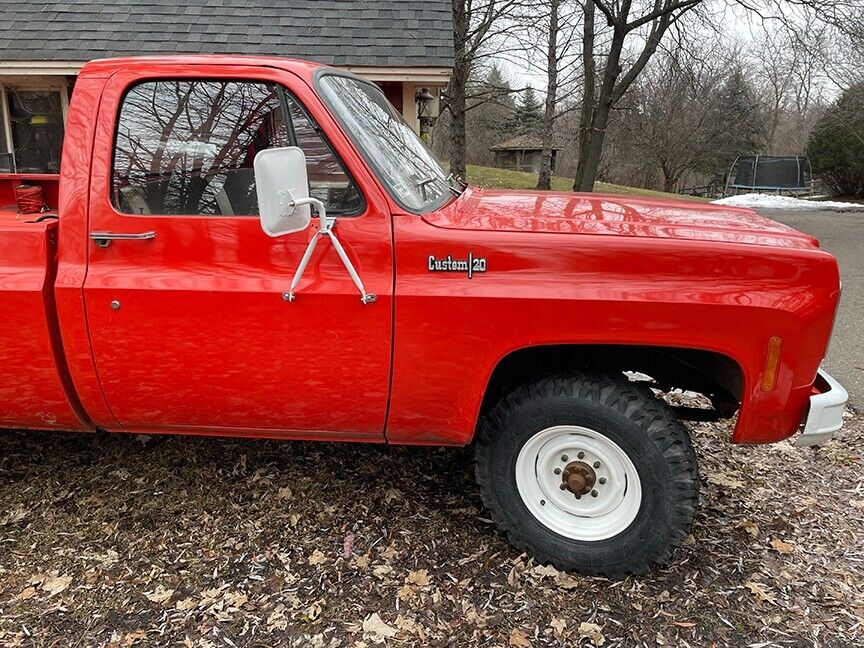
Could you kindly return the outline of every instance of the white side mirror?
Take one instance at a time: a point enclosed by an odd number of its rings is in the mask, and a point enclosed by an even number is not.
[[[256,154],[254,161],[254,172],[261,227],[266,234],[272,237],[276,237],[305,230],[311,223],[311,210],[306,165],[304,152],[299,147],[282,147],[262,150]]]

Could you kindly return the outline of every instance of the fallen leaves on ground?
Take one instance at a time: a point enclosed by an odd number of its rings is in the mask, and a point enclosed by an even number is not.
[[[702,494],[692,531],[665,565],[637,578],[611,579],[568,574],[537,562],[511,546],[489,521],[476,492],[470,451],[183,437],[150,437],[4,432],[0,441],[0,646],[76,645],[98,648],[155,645],[208,647],[279,646],[321,648],[391,646],[603,646],[864,646],[864,548],[860,536],[864,518],[864,416],[847,419],[845,435],[821,448],[795,448],[788,443],[762,447],[729,446],[730,424],[699,423],[691,426],[702,477]],[[818,492],[800,487],[815,476],[831,487]]]
[[[363,633],[367,636],[377,640],[386,638],[393,637],[397,634],[397,630],[386,623],[382,620],[378,613],[373,613],[363,621],[362,625]]]
[[[595,623],[583,622],[579,626],[578,631],[580,639],[587,639],[595,646],[603,646],[605,642],[605,639],[601,631],[601,627]]]
[[[790,554],[794,552],[794,545],[790,544],[780,539],[773,539],[770,543],[773,548],[780,554]]]

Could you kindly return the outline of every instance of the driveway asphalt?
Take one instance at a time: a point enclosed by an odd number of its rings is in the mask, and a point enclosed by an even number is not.
[[[768,209],[759,212],[766,217],[788,225],[816,237],[823,248],[838,258],[843,286],[843,293],[831,343],[823,367],[845,386],[850,396],[850,405],[859,412],[864,411],[864,204],[861,212],[799,211]]]

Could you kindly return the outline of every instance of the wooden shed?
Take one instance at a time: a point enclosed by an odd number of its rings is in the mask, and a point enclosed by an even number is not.
[[[539,173],[541,164],[542,148],[541,138],[535,135],[523,134],[512,138],[490,148],[495,154],[495,160],[494,165],[499,168],[535,173]],[[552,147],[552,170],[555,170],[557,152],[563,149],[561,142],[555,141]]]

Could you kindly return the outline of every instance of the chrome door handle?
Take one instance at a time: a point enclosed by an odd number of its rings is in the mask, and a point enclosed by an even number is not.
[[[154,239],[156,235],[155,231],[148,231],[139,233],[124,233],[102,232],[90,232],[89,236],[95,243],[99,247],[105,248],[109,246],[112,240],[145,240]]]

